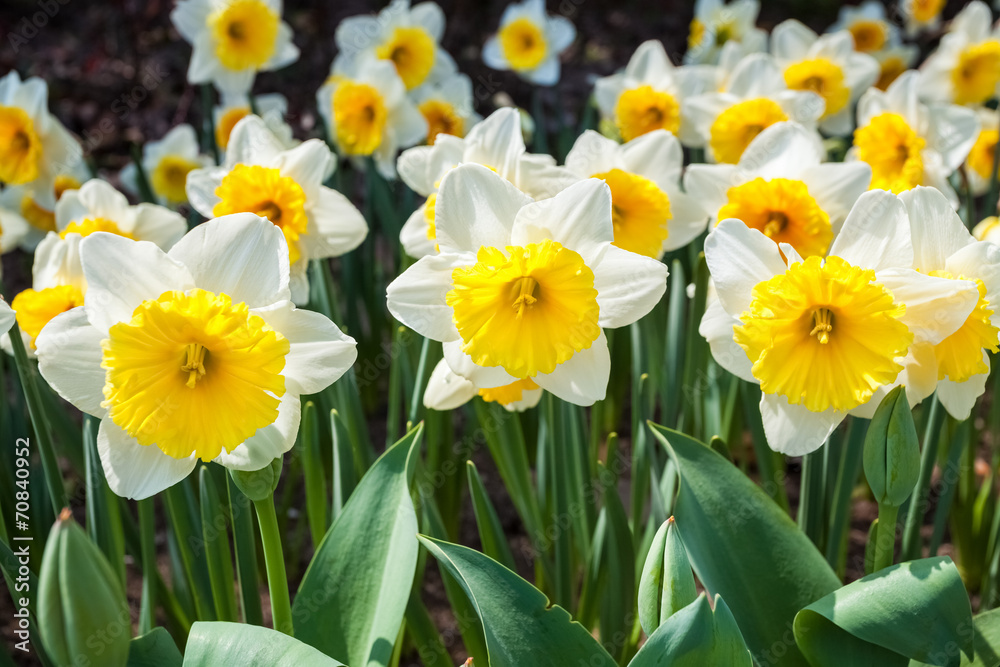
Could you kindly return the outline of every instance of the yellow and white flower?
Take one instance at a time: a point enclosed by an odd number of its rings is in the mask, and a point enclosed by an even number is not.
[[[336,166],[333,154],[320,139],[312,139],[288,150],[258,116],[246,116],[233,130],[224,165],[194,171],[189,175],[187,193],[193,207],[208,218],[243,212],[253,213],[269,220],[282,231],[290,257],[292,299],[300,305],[308,300],[307,264],[309,260],[339,256],[357,247],[367,235],[368,227],[362,215],[346,197],[322,184]]]
[[[208,156],[200,153],[196,131],[190,124],[182,124],[172,128],[161,140],[148,142],[142,147],[142,166],[150,188],[158,203],[174,207],[187,202],[186,189],[186,179],[191,171],[211,165],[213,160]],[[120,177],[124,188],[132,194],[140,193],[138,169],[133,162],[121,170]]]
[[[394,0],[376,16],[364,15],[348,17],[339,24],[335,33],[338,54],[334,64],[334,70],[351,70],[354,60],[373,57],[393,63],[407,90],[413,90],[426,83],[441,79],[455,72],[456,66],[452,58],[439,44],[445,30],[445,15],[435,2],[421,2],[411,7],[409,0]]]
[[[407,94],[403,83],[391,62],[367,57],[357,62],[351,71],[336,70],[316,94],[320,113],[326,123],[329,135],[339,154],[352,158],[372,156],[380,173],[389,178],[396,178],[394,165],[397,150],[418,144],[427,137],[428,127],[427,121]]]
[[[997,112],[986,107],[981,107],[974,110],[979,122],[979,132],[965,160],[965,171],[973,196],[983,195],[989,190],[997,144],[1000,139],[1000,116]]]
[[[877,0],[867,0],[859,6],[842,6],[839,11],[838,20],[827,30],[828,34],[843,30],[849,31],[853,39],[854,48],[858,51],[874,54],[887,48],[900,44],[899,28],[887,19],[885,6]]]
[[[88,285],[86,305],[55,317],[36,340],[40,372],[54,389],[77,408],[101,419],[97,447],[108,482],[115,494],[145,499],[185,478],[202,459],[238,470],[260,470],[293,446],[300,419],[300,395],[319,392],[340,377],[356,359],[355,342],[321,314],[296,309],[290,302],[288,252],[282,233],[270,223],[252,214],[240,214],[199,225],[167,253],[155,246],[109,234],[95,234],[81,243],[82,264]]]
[[[4,216],[16,215],[27,224],[19,246],[32,253],[47,233],[56,230],[55,213],[54,207],[44,207],[39,204],[31,187],[26,185],[5,187],[0,193],[0,228],[5,227]],[[54,194],[56,203],[65,192],[78,189],[90,179],[90,170],[82,159],[73,162],[57,173],[54,183]],[[8,219],[8,226],[21,227],[20,221]]]
[[[438,189],[447,173],[460,164],[467,163],[481,164],[494,171],[533,199],[544,199],[554,195],[580,179],[564,168],[558,167],[551,156],[527,153],[522,133],[519,111],[513,108],[501,108],[471,129],[464,139],[448,135],[440,136],[433,146],[415,147],[402,152],[397,165],[401,179],[415,192],[427,199],[406,221],[401,231],[401,241],[408,255],[418,258],[437,252],[435,215]]]
[[[928,101],[947,102],[964,105],[982,104],[996,97],[1000,86],[1000,26],[993,26],[991,11],[985,3],[975,0],[967,5],[951,22],[948,32],[942,39],[937,49],[927,57],[920,69],[922,76],[921,97]]]
[[[794,123],[782,122],[768,128],[753,140],[736,165],[722,164],[693,164],[688,167],[684,179],[685,191],[707,208],[712,220],[739,219],[747,226],[759,231],[776,243],[789,243],[803,257],[824,256],[855,201],[869,186],[872,171],[864,162],[824,163],[825,153],[815,134]]]
[[[48,211],[55,206],[55,183],[57,175],[74,168],[82,161],[82,149],[79,144],[58,120],[47,109],[48,88],[44,80],[34,77],[22,81],[15,70],[0,79],[0,183],[3,187],[24,186],[29,187],[35,202]]]
[[[729,44],[739,44],[743,55],[764,51],[767,47],[767,34],[755,26],[760,10],[759,0],[735,0],[725,4],[723,0],[697,0],[694,7],[694,17],[691,23],[685,62],[693,64],[717,64],[722,49]]]
[[[772,34],[771,51],[783,71],[786,83],[791,89],[812,91],[822,96],[827,104],[819,125],[820,130],[830,135],[847,135],[853,128],[852,107],[862,93],[877,81],[880,69],[877,61],[871,55],[855,51],[853,36],[846,30],[820,36],[798,21],[789,19],[776,26]]]
[[[876,53],[872,54],[878,62],[880,67],[879,77],[874,86],[881,90],[886,90],[896,79],[913,66],[919,55],[919,47],[909,44],[903,44],[884,49]]]
[[[973,237],[978,241],[988,241],[995,244],[1000,244],[1000,218],[994,215],[986,218],[981,221],[973,228],[972,233]]]
[[[979,122],[973,110],[952,104],[921,104],[918,99],[920,74],[911,70],[903,74],[885,92],[872,87],[860,98],[857,109],[857,128],[854,134],[854,146],[847,155],[847,160],[860,160],[870,164],[872,171],[871,188],[888,190],[898,194],[919,185],[933,186],[944,192],[957,208],[959,199],[947,179],[963,163],[979,132]]]
[[[683,165],[683,153],[679,140],[664,130],[657,130],[643,135],[625,144],[620,144],[589,129],[579,137],[566,157],[566,167],[581,178],[594,178],[602,180],[611,188],[614,246],[659,260],[664,252],[683,247],[704,231],[710,214],[698,201],[680,190]]]
[[[790,120],[798,123],[809,130],[815,131],[817,122],[824,112],[825,100],[815,92],[788,89],[781,70],[769,54],[758,53],[744,57],[727,78],[724,90],[697,95],[684,101],[684,112],[697,139],[691,146],[706,149],[709,161],[736,164],[744,151],[758,134],[775,123]]]
[[[922,31],[934,31],[938,29],[941,23],[941,14],[948,0],[902,0],[899,6],[905,22],[905,30],[908,37],[914,37]]]
[[[428,128],[426,144],[433,145],[438,135],[445,134],[463,138],[471,128],[482,120],[481,116],[474,111],[472,82],[466,74],[454,73],[440,80],[426,84],[411,92],[411,97],[426,120]]]
[[[715,361],[742,379],[759,384],[763,392],[760,407],[769,447],[790,455],[801,455],[818,449],[847,414],[870,418],[885,392],[896,383],[906,384],[911,405],[923,398],[903,362],[912,348],[925,343],[937,345],[958,330],[977,304],[976,283],[926,275],[912,269],[914,257],[906,208],[898,197],[885,191],[872,191],[861,195],[825,259],[817,256],[804,259],[785,243],[780,248],[760,233],[733,219],[722,222],[706,240],[705,253],[718,297],[706,309],[699,331],[709,342]]]
[[[171,20],[182,37],[192,45],[192,54],[187,75],[191,84],[212,83],[221,91],[233,93],[245,93],[250,90],[257,72],[276,70],[291,64],[299,58],[299,51],[292,41],[292,30],[281,18],[283,0],[180,0],[171,14]]]
[[[714,67],[703,65],[674,67],[660,42],[656,40],[649,40],[638,47],[623,72],[596,80],[594,90],[594,98],[603,118],[614,123],[624,142],[656,129],[664,129],[676,135],[686,144],[697,139],[683,113],[683,102],[690,97],[715,88],[718,75]]]
[[[507,6],[502,14],[498,33],[487,40],[482,55],[484,63],[491,68],[499,70],[512,70],[528,82],[543,86],[551,86],[558,82],[560,75],[560,54],[572,44],[576,36],[575,26],[566,18],[561,16],[551,16],[546,13],[544,0],[524,0]]]
[[[448,365],[447,361],[442,359],[435,367],[429,378],[423,399],[425,407],[440,411],[452,410],[460,407],[478,395],[485,401],[499,403],[510,412],[522,412],[536,406],[541,398],[543,391],[530,377],[501,387],[481,389],[465,378],[454,373]]]
[[[584,179],[548,200],[535,202],[502,177],[482,165],[460,165],[446,176],[438,193],[437,238],[441,253],[421,258],[388,286],[388,309],[398,321],[426,337],[444,342],[444,357],[452,371],[482,389],[501,387],[527,379],[567,401],[586,406],[605,397],[610,370],[610,358],[603,328],[626,326],[649,312],[665,292],[667,269],[661,262],[614,247],[611,190],[599,179]]]
[[[301,143],[294,138],[292,128],[284,121],[287,110],[287,99],[279,93],[264,94],[254,96],[252,106],[250,96],[245,93],[222,93],[220,103],[213,108],[213,118],[216,144],[222,156],[228,146],[232,131],[240,120],[253,113],[254,108],[270,131],[289,149]]]

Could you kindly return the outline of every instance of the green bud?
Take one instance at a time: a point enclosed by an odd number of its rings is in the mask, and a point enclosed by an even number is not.
[[[44,553],[39,580],[38,615],[40,637],[47,652],[58,665],[98,664],[109,667],[126,666],[128,659],[131,631],[130,611],[120,582],[104,555],[72,518],[68,509],[64,509],[52,530]]]
[[[882,400],[873,417],[866,434],[863,457],[864,471],[876,501],[881,505],[900,506],[911,494],[918,479],[920,462],[920,453],[917,435],[910,407],[903,386],[897,386]]]
[[[698,598],[693,573],[682,541],[673,517],[670,517],[658,530],[654,537],[642,571],[638,592],[638,611],[640,623],[648,637],[669,617]]]
[[[247,471],[229,470],[231,477],[236,485],[250,500],[255,502],[263,500],[271,496],[277,486],[282,469],[283,459],[279,456],[267,466],[257,471]]]

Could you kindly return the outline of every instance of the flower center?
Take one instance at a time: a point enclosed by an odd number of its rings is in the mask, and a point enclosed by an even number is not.
[[[700,45],[706,34],[706,28],[704,23],[698,18],[694,18],[691,22],[690,26],[688,42],[688,48],[692,49]]]
[[[878,51],[884,47],[889,33],[884,21],[869,19],[862,19],[854,22],[848,28],[853,38],[855,49],[862,52],[871,52]]]
[[[930,22],[942,12],[947,0],[913,0],[911,9],[914,19],[923,23]]]
[[[158,162],[150,177],[151,185],[155,193],[173,204],[181,203],[187,200],[185,187],[188,173],[201,166],[196,162],[177,155],[167,155]]]
[[[747,147],[758,134],[775,123],[789,120],[779,104],[769,98],[758,98],[737,103],[720,113],[711,126],[709,144],[717,161],[723,163],[736,164]]]
[[[680,106],[675,98],[669,93],[655,90],[647,85],[623,92],[618,99],[615,112],[617,126],[624,140],[628,141],[654,130],[665,129],[676,135],[680,125]]]
[[[922,183],[924,170],[921,152],[925,145],[925,140],[916,133],[898,113],[886,112],[871,119],[867,126],[855,130],[855,145],[858,147],[858,158],[872,166],[872,176],[871,189],[883,189],[898,193],[908,190]]]
[[[501,48],[507,61],[515,71],[525,71],[534,69],[546,58],[548,47],[547,42],[541,28],[528,18],[523,17],[513,20],[499,30],[499,40]]]
[[[522,400],[524,391],[536,390],[540,388],[531,378],[525,378],[516,381],[510,384],[495,388],[490,388],[480,389],[478,393],[486,402],[495,402],[505,406]]]
[[[377,56],[382,59],[392,60],[407,90],[414,89],[425,81],[434,64],[436,51],[435,41],[426,30],[420,27],[411,26],[409,27],[397,27],[390,38],[376,50]]]
[[[251,313],[245,303],[232,303],[230,296],[193,288],[188,293],[173,291],[143,302],[135,310],[130,321],[113,325],[103,343],[102,367],[106,370],[104,395],[110,418],[144,446],[154,445],[173,458],[184,458],[193,454],[206,461],[216,458],[223,450],[230,451],[276,419],[279,399],[285,392],[284,365],[290,347],[288,340],[268,327],[262,318]]]
[[[446,134],[460,137],[464,136],[464,122],[451,104],[441,100],[429,100],[419,105],[419,110],[426,120],[428,125],[427,145],[433,145],[438,134]]]
[[[791,404],[801,404],[815,413],[830,409],[847,411],[868,401],[878,387],[893,382],[903,367],[895,360],[905,355],[914,338],[900,318],[906,307],[894,302],[892,294],[875,281],[874,271],[853,266],[839,257],[812,257],[788,267],[787,271],[753,287],[751,306],[741,317],[742,324],[734,326],[735,339],[753,363],[752,371],[765,393],[785,396]]]
[[[521,379],[552,371],[576,353],[590,347],[600,334],[598,322],[599,311],[593,273],[579,254],[554,241],[547,240],[523,246],[507,246],[505,251],[492,247],[480,247],[476,264],[453,269],[453,285],[446,298],[447,304],[453,308],[455,324],[463,340],[462,348],[479,366],[490,367],[502,366],[508,374]]]
[[[335,129],[338,143],[347,155],[371,155],[381,144],[387,120],[387,111],[381,95],[372,85],[343,81],[334,90],[332,103]]]
[[[208,24],[211,31],[217,57],[223,66],[231,70],[244,70],[250,68],[259,68],[268,62],[274,54],[281,17],[262,0],[227,0],[220,8],[209,15]]]
[[[955,92],[955,104],[984,103],[993,97],[1000,79],[1000,41],[988,40],[983,42],[966,47],[959,55],[958,63],[951,73],[951,77]]]
[[[31,349],[35,349],[35,340],[45,325],[52,319],[58,315],[84,303],[84,297],[80,290],[70,285],[62,285],[37,291],[32,289],[25,290],[16,295],[10,305],[15,312],[17,322],[21,330],[29,336]]]
[[[36,228],[44,232],[56,231],[55,212],[44,208],[37,204],[32,193],[28,192],[22,198],[20,204],[20,211],[23,218]],[[56,176],[54,187],[57,202],[65,191],[79,189],[81,184],[76,178],[63,174]]]
[[[792,64],[785,70],[784,75],[786,83],[790,89],[810,91],[817,93],[824,98],[826,105],[823,117],[828,117],[838,112],[847,105],[850,95],[850,89],[846,86],[844,73],[841,67],[825,58],[816,58]]]
[[[224,149],[228,146],[229,140],[232,132],[238,122],[251,113],[251,108],[240,106],[226,109],[222,114],[215,128],[215,136],[216,142],[219,148]]]
[[[16,185],[31,182],[37,178],[43,149],[41,141],[37,134],[31,117],[21,108],[12,106],[0,106],[0,181],[10,185]]]
[[[982,357],[982,349],[986,348],[994,352],[1000,351],[999,329],[992,324],[991,317],[994,312],[987,297],[987,289],[982,279],[975,279],[978,288],[979,296],[976,306],[959,329],[934,347],[934,352],[938,362],[938,380],[947,378],[955,382],[963,382],[975,375],[990,372]],[[945,271],[929,271],[929,275],[951,279],[972,280],[963,276],[957,276]]]
[[[759,230],[777,243],[789,243],[804,257],[825,254],[833,237],[832,229],[828,215],[808,192],[808,188],[802,181],[779,178],[768,180],[757,178],[752,181],[730,188],[727,193],[728,201],[720,210],[717,217],[719,221],[729,218],[736,218],[744,222],[748,227]]]
[[[884,59],[880,64],[880,73],[879,78],[875,85],[876,88],[885,91],[907,68],[907,64],[901,57],[891,56]]]
[[[969,166],[984,179],[988,179],[992,176],[994,157],[1000,134],[997,129],[984,129],[979,134],[976,141],[971,150],[967,159]]]
[[[81,221],[71,221],[64,230],[59,234],[60,238],[66,239],[69,234],[78,234],[84,237],[96,232],[107,232],[131,239],[135,238],[131,233],[123,231],[113,220],[98,216],[85,218]]]
[[[662,253],[663,245],[668,235],[668,221],[672,218],[669,197],[654,182],[642,176],[616,169],[591,176],[605,181],[611,190],[612,198],[612,219],[614,231],[614,245],[626,250],[658,259]]]

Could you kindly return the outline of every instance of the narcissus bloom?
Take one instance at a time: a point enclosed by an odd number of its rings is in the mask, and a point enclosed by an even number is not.
[[[213,116],[216,145],[223,154],[229,143],[232,131],[240,120],[253,113],[254,107],[270,131],[289,149],[301,143],[294,138],[292,128],[284,121],[287,110],[287,99],[279,93],[264,94],[254,96],[252,106],[250,96],[245,93],[223,93],[219,104],[213,108]]]
[[[933,186],[944,192],[957,208],[959,199],[947,179],[964,161],[979,133],[979,122],[973,110],[950,104],[921,104],[918,99],[920,73],[910,70],[902,75],[884,92],[875,88],[870,89],[859,99],[857,125],[854,135],[854,146],[846,158],[867,162],[872,168],[871,188],[888,190],[898,194],[919,185]]]
[[[688,41],[688,49],[685,55],[685,63],[712,64],[718,62],[721,50],[728,44],[740,44],[743,55],[767,50],[767,34],[755,26],[760,9],[759,0],[734,0],[726,4],[721,0],[697,0],[694,9],[694,17],[691,23]]]
[[[566,168],[582,178],[596,178],[605,181],[611,189],[614,245],[634,253],[658,259],[667,251],[682,247],[703,232],[710,214],[698,201],[681,191],[680,183],[683,166],[683,153],[679,141],[665,130],[655,130],[622,145],[589,129],[578,138],[566,159]]]
[[[760,53],[744,57],[727,78],[724,89],[694,96],[684,101],[684,114],[698,139],[691,146],[707,149],[709,161],[735,164],[754,138],[766,128],[779,122],[791,120],[814,132],[817,121],[824,114],[825,100],[813,91],[790,90],[786,84],[781,70],[771,55]]]
[[[879,76],[874,86],[879,89],[884,91],[900,76],[915,63],[919,55],[919,49],[914,45],[905,44],[887,48],[873,54],[880,66]]]
[[[485,390],[528,379],[566,401],[586,406],[605,397],[610,370],[610,358],[603,328],[624,326],[647,314],[665,292],[666,267],[661,262],[613,247],[612,200],[609,187],[597,178],[580,181],[550,199],[534,202],[503,177],[480,165],[462,164],[446,176],[438,194],[437,232],[440,254],[423,257],[388,286],[388,309],[398,321],[426,337],[444,342],[444,357],[452,371]]]
[[[412,90],[428,82],[438,80],[456,71],[456,66],[450,55],[439,45],[445,29],[445,15],[435,2],[420,2],[411,8],[409,0],[394,0],[376,16],[364,15],[348,17],[339,24],[335,33],[338,55],[333,68],[339,70],[351,69],[353,62],[360,58],[373,57],[391,62],[395,67],[407,90]]]
[[[330,149],[320,140],[314,138],[288,150],[258,116],[247,116],[234,127],[224,166],[195,170],[188,177],[188,196],[194,208],[208,218],[243,212],[253,213],[269,220],[282,231],[290,257],[292,299],[300,304],[308,300],[307,264],[309,260],[338,256],[356,248],[366,237],[368,229],[364,218],[354,205],[340,193],[321,184],[336,166]]]
[[[920,69],[922,74],[921,97],[930,101],[951,102],[957,104],[982,104],[995,97],[1000,86],[1000,26],[993,26],[991,11],[985,3],[975,0],[967,5],[951,22],[948,32],[942,39],[937,49],[925,60]]]
[[[791,122],[782,122],[768,128],[753,140],[736,165],[720,164],[715,165],[695,164],[688,167],[684,177],[685,191],[707,208],[712,218],[719,221],[735,217],[778,243],[789,243],[804,257],[824,255],[854,202],[868,187],[872,171],[864,162],[824,163],[825,152],[816,135]]]
[[[121,496],[145,499],[188,476],[200,460],[212,460],[235,470],[258,470],[292,447],[300,420],[300,394],[317,393],[339,378],[356,359],[355,342],[323,315],[296,309],[290,302],[288,252],[281,230],[254,214],[240,214],[199,225],[167,253],[153,245],[110,234],[93,234],[81,243],[82,264],[88,285],[87,304],[52,319],[36,341],[40,372],[56,391],[81,410],[101,419],[97,447],[110,488]]]
[[[465,74],[455,73],[438,81],[426,84],[411,93],[411,97],[426,120],[428,128],[426,143],[432,146],[440,133],[464,138],[469,129],[483,119],[473,110],[473,91],[471,79]]]
[[[988,241],[993,243],[1000,244],[1000,219],[996,216],[991,216],[982,220],[973,228],[972,233],[974,237],[977,241]]]
[[[442,359],[435,367],[429,378],[423,399],[425,407],[436,410],[443,411],[455,409],[463,405],[478,395],[486,401],[499,403],[508,411],[521,412],[536,406],[541,398],[543,391],[530,377],[501,387],[486,389],[477,388],[471,381],[452,372],[446,360]]]
[[[44,207],[39,204],[31,187],[26,185],[5,187],[0,193],[0,228],[4,227],[3,215],[6,210],[10,214],[17,214],[28,224],[21,240],[21,247],[29,252],[34,250],[47,233],[56,230],[55,212],[54,207]],[[54,181],[55,202],[67,191],[79,189],[81,185],[90,179],[89,169],[83,160],[78,160],[60,170]],[[18,225],[17,220],[8,224]]]
[[[575,27],[566,17],[546,15],[544,0],[526,0],[508,5],[501,16],[499,32],[488,39],[483,49],[483,60],[487,66],[499,70],[513,70],[522,78],[537,85],[550,86],[558,82],[560,75],[560,54],[570,46],[576,37]]]
[[[859,6],[842,6],[839,11],[838,19],[827,31],[831,33],[843,30],[848,31],[852,36],[855,50],[875,55],[874,54],[899,43],[899,28],[888,20],[884,5],[876,0],[867,0]]]
[[[732,219],[722,222],[705,242],[705,253],[718,297],[707,309],[699,329],[709,342],[716,362],[742,379],[759,384],[763,393],[760,405],[766,437],[771,448],[790,455],[802,455],[818,448],[848,413],[870,418],[888,387],[898,382],[912,389],[903,363],[912,346],[928,343],[936,346],[952,334],[969,318],[978,297],[975,283],[923,274],[911,269],[914,258],[906,209],[898,197],[884,191],[872,191],[860,197],[825,259],[818,257],[802,258],[788,245],[777,246],[760,233]],[[910,393],[911,405],[925,397]]]
[[[397,165],[401,179],[419,195],[426,197],[426,201],[408,218],[401,231],[401,241],[408,255],[418,258],[437,252],[435,215],[438,189],[445,175],[461,163],[475,163],[488,167],[534,199],[543,199],[552,196],[579,179],[566,169],[556,166],[554,158],[548,155],[527,153],[522,133],[520,115],[517,109],[502,107],[474,127],[464,139],[446,135],[440,136],[434,145],[411,148],[401,154]]]
[[[990,182],[993,175],[993,167],[998,141],[1000,137],[1000,115],[994,110],[985,107],[981,107],[974,110],[979,121],[979,132],[966,158],[966,168],[965,172],[973,195],[977,196],[985,194],[990,189]]]
[[[825,99],[826,107],[819,126],[822,131],[834,135],[846,135],[853,129],[852,106],[862,93],[877,81],[880,69],[877,61],[870,55],[856,51],[851,33],[843,31],[820,36],[795,19],[789,19],[776,26],[772,34],[771,51],[784,73],[785,81],[790,89],[814,91]]]
[[[905,21],[906,36],[913,37],[922,31],[935,31],[940,25],[942,12],[948,0],[901,0],[900,9]]]
[[[180,0],[171,14],[171,20],[178,31],[192,46],[192,55],[187,75],[191,84],[212,83],[221,91],[233,93],[245,93],[250,90],[257,72],[275,70],[286,66],[298,59],[299,51],[292,41],[292,29],[281,20],[282,0]]]
[[[160,204],[174,206],[187,202],[186,189],[185,190],[187,176],[192,171],[212,164],[212,160],[209,156],[201,154],[196,133],[190,124],[182,124],[172,128],[161,140],[148,142],[142,148],[142,166],[150,188]],[[125,189],[134,194],[140,193],[138,170],[134,163],[129,163],[121,172],[120,176]]]

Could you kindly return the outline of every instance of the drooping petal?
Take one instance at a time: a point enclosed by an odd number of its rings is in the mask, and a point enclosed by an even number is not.
[[[442,359],[437,364],[431,374],[423,398],[423,404],[428,408],[441,411],[456,409],[466,403],[477,395],[477,389],[472,382],[454,373],[450,368],[446,360]]]
[[[144,446],[107,418],[103,418],[100,424],[97,441],[98,452],[110,489],[119,496],[139,500],[155,495],[182,480],[193,471],[197,463],[195,455],[182,459],[171,458],[155,445]]]
[[[234,470],[249,471],[260,470],[291,449],[294,444],[301,417],[301,402],[298,395],[287,393],[278,405],[278,416],[274,422],[260,429],[252,436],[228,453],[224,451],[214,460],[221,465]]]
[[[612,245],[606,250],[598,264],[593,268],[595,275],[595,287],[598,291],[598,303],[600,307],[599,325],[606,328],[617,328],[633,323],[648,313],[660,300],[665,292],[668,273],[666,265],[655,259],[627,251]]]
[[[475,264],[475,257],[470,255],[438,254],[425,256],[409,267],[387,287],[387,307],[394,317],[402,323],[422,335],[432,339],[444,342],[459,340],[459,335],[454,323],[452,307],[446,304],[446,296],[452,288],[452,270],[458,266]]]
[[[721,303],[726,312],[738,316],[747,308],[752,300],[752,289],[757,284],[785,272],[786,268],[776,244],[757,230],[752,230],[739,220],[727,220],[721,222],[705,241],[706,259]]]
[[[789,404],[785,397],[766,393],[762,395],[760,407],[763,424],[769,446],[774,450],[790,456],[801,456],[812,452],[821,447],[833,431],[840,423],[845,415],[830,409],[823,412],[813,412],[801,405]]]
[[[39,362],[39,371],[52,388],[63,398],[83,412],[102,418],[107,410],[100,405],[104,399],[105,370],[101,368],[102,355],[101,341],[106,336],[90,324],[84,308],[78,307],[58,315],[46,324],[36,339],[36,352]]]
[[[605,335],[603,331],[588,349],[578,352],[566,362],[559,364],[551,374],[538,374],[533,379],[540,387],[551,392],[556,396],[568,402],[583,406],[587,406],[605,398],[610,374],[610,356]]]

